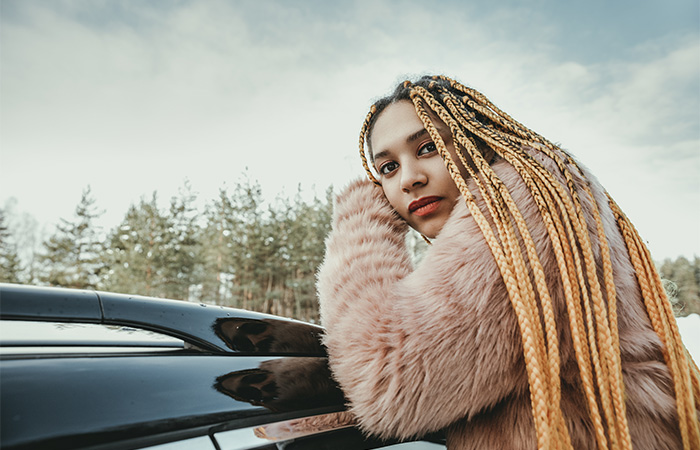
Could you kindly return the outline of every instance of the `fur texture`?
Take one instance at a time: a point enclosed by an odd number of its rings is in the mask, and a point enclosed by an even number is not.
[[[520,331],[500,273],[482,234],[462,199],[458,200],[450,218],[417,268],[413,269],[405,245],[406,226],[389,205],[380,189],[367,181],[355,181],[336,199],[332,232],[328,239],[326,256],[318,275],[318,291],[331,367],[364,431],[381,436],[407,438],[446,429],[449,449],[535,449],[536,443]],[[589,174],[575,181],[580,185],[590,183],[604,223],[615,275],[625,394],[630,430],[634,449],[672,449],[681,447],[671,377],[663,361],[660,342],[651,327],[627,251],[601,185]],[[595,448],[595,441],[580,383],[556,261],[537,207],[518,173],[502,159],[492,166],[511,192],[529,227],[544,268],[555,305],[561,350],[562,410],[567,420],[574,449]],[[592,198],[582,197],[595,250],[598,243],[591,214]],[[553,173],[558,173],[556,167],[534,149],[526,150]]]

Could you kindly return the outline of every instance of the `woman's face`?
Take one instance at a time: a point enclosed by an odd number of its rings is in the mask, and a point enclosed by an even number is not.
[[[374,158],[374,163],[385,195],[391,205],[410,226],[427,237],[435,238],[446,222],[460,193],[448,172],[430,136],[416,113],[412,102],[403,100],[393,103],[386,107],[376,119],[370,137],[370,145]],[[433,120],[451,155],[455,160],[456,156],[449,130],[442,121]]]

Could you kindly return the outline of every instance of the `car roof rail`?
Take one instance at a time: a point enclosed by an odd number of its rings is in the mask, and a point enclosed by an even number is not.
[[[136,327],[174,336],[205,351],[217,353],[264,355],[326,356],[325,349],[321,343],[322,327],[286,318],[233,308],[176,300],[75,289],[31,286],[0,283],[0,319],[90,323]]]

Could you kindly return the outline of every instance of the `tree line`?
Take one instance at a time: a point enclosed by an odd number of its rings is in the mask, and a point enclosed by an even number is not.
[[[324,198],[303,201],[300,189],[293,198],[278,197],[274,203],[265,203],[259,184],[244,177],[229,191],[224,189],[200,211],[195,206],[196,196],[187,182],[164,210],[159,207],[157,192],[130,206],[120,224],[105,233],[94,223],[102,214],[88,186],[83,193],[72,219],[61,219],[54,232],[35,249],[31,248],[32,238],[23,239],[11,230],[4,210],[0,208],[0,281],[108,291],[202,302],[248,309],[310,321],[318,321],[319,315],[315,292],[315,273],[322,260],[332,212],[332,190],[328,189]],[[678,316],[700,313],[700,257],[667,259],[657,265]],[[416,235],[410,235],[408,244],[416,262],[426,244]]]
[[[72,219],[61,219],[55,230],[23,264],[18,239],[13,236],[5,212],[0,209],[0,281],[108,291],[209,303],[253,310],[311,321],[318,321],[318,309],[315,294],[315,272],[323,257],[326,236],[330,229],[332,206],[332,190],[328,189],[324,198],[304,201],[300,188],[292,199],[279,196],[273,203],[265,202],[259,184],[244,178],[230,190],[224,189],[200,211],[196,206],[196,196],[187,182],[164,209],[159,207],[157,193],[130,206],[120,224],[105,233],[95,223],[103,213],[98,207],[89,187],[84,190]]]

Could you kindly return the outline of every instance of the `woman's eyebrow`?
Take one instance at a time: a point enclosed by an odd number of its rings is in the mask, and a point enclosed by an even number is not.
[[[371,158],[372,162],[373,162],[378,159],[382,158],[388,155],[389,154],[389,150],[384,150],[382,151],[371,155]]]
[[[422,137],[427,134],[428,134],[428,131],[424,128],[422,129],[417,131],[413,133],[406,138],[406,143],[410,143]]]
[[[406,137],[405,142],[407,143],[411,143],[419,139],[429,132],[424,128],[413,133]],[[378,159],[385,156],[389,153],[389,150],[384,150],[374,154],[374,159]]]
[[[407,143],[411,143],[423,137],[430,133],[424,128],[423,128],[407,136],[405,142]],[[373,155],[371,159],[373,161],[381,158],[386,156],[390,153],[389,150],[383,150]],[[437,130],[440,131],[440,129]]]

